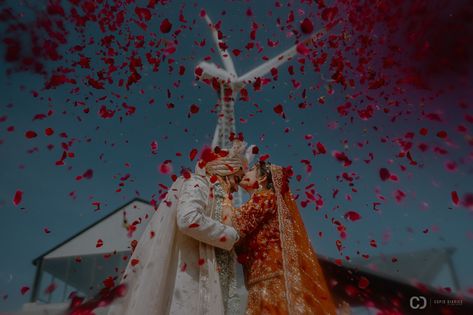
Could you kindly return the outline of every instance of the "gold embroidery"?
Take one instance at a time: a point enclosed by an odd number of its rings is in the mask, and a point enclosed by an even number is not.
[[[234,226],[239,232],[241,238],[236,247],[239,262],[243,264],[246,285],[248,289],[248,301],[246,315],[259,314],[319,314],[336,315],[335,307],[331,298],[321,269],[294,200],[290,192],[280,192],[283,185],[283,175],[281,167],[272,166],[271,171],[275,191],[268,190],[254,193],[247,203],[235,211],[232,221]]]

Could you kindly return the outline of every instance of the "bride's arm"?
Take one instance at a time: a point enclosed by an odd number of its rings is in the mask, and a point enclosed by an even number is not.
[[[249,201],[244,204],[239,208],[235,209],[231,218],[232,225],[237,231],[241,239],[243,239],[252,232],[270,216],[276,213],[275,203],[276,203],[275,195],[270,192],[265,193],[256,193],[251,197]]]
[[[204,214],[204,211],[208,204],[209,184],[203,177],[196,175],[192,175],[189,179],[185,180],[182,187],[177,207],[177,225],[181,232],[209,245],[221,248],[228,250],[232,249],[234,244],[239,238],[237,231],[232,227],[226,225]]]

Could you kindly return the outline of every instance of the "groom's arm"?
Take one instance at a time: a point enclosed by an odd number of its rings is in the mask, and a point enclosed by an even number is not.
[[[182,187],[177,207],[177,224],[180,231],[200,241],[215,247],[231,250],[236,242],[239,238],[237,231],[232,227],[226,225],[204,214],[204,211],[208,204],[209,192],[209,184],[206,179],[198,175],[192,175],[189,179],[185,180]]]

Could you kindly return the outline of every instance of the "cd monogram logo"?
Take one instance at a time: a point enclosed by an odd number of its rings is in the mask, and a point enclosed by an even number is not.
[[[409,304],[410,302],[410,307],[413,309],[425,309],[427,305],[427,299],[423,296],[412,296],[410,299]]]

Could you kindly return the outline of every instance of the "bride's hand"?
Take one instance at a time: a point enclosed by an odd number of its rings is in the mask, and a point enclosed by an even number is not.
[[[233,207],[230,205],[228,205],[224,204],[222,210],[222,223],[226,224],[227,225],[232,226],[232,220],[231,220],[233,216]]]

